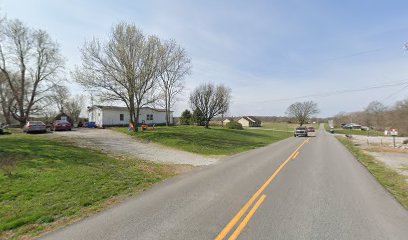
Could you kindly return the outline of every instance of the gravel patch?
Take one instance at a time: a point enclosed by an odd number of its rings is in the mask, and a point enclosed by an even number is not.
[[[405,152],[408,146],[403,144],[403,140],[408,139],[404,137],[396,137],[396,148],[393,147],[393,137],[380,137],[382,136],[374,137],[370,137],[358,135],[353,135],[351,139],[357,145],[366,153],[374,157],[377,161],[381,162],[390,168],[399,173],[403,175],[408,176],[408,152]],[[374,152],[371,148],[375,148]]]
[[[146,160],[160,163],[179,164],[184,164],[196,166],[201,166],[214,164],[222,157],[208,157],[171,148],[155,143],[141,141],[130,136],[107,129],[73,129],[73,131],[61,131],[43,135],[50,138],[69,141],[81,147],[85,147],[100,150],[103,152],[117,156],[123,156]]]
[[[385,164],[389,167],[406,176],[408,176],[408,153],[395,153],[375,152],[366,152],[370,155],[371,155],[381,162]]]
[[[365,148],[373,146],[382,146],[393,147],[393,137],[387,136],[376,136],[378,137],[372,136],[356,135],[352,135],[352,139],[355,143],[360,145],[361,147]],[[396,136],[395,141],[397,147],[406,147],[404,146],[403,145],[403,141],[408,138],[406,137],[397,137]]]

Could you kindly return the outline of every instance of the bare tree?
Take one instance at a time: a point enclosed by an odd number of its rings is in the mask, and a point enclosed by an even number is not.
[[[166,125],[168,126],[170,123],[170,111],[176,100],[176,96],[181,93],[184,88],[183,80],[186,75],[190,73],[191,63],[190,59],[187,55],[184,49],[177,45],[176,40],[170,40],[161,45],[160,56],[160,69],[159,80],[158,84],[161,90],[162,100],[166,113]]]
[[[157,98],[154,90],[157,81],[159,70],[159,52],[160,40],[154,36],[145,37],[143,33],[134,24],[120,23],[113,27],[110,38],[107,42],[102,42],[95,38],[91,41],[85,43],[81,50],[82,56],[82,67],[77,67],[73,75],[77,82],[88,89],[95,89],[99,90],[99,95],[103,100],[112,101],[118,101],[122,102],[126,105],[130,115],[130,120],[136,132],[138,128],[140,107],[153,103]]]
[[[202,114],[203,119],[205,123],[205,127],[208,128],[210,120],[214,117],[218,115],[222,114],[228,111],[230,103],[231,95],[231,89],[226,87],[223,85],[214,86],[214,85],[210,83],[206,83],[197,87],[190,95],[190,104],[192,109],[200,111]]]
[[[34,30],[27,27],[20,20],[6,20],[2,22],[0,34],[0,71],[4,76],[13,97],[13,103],[9,108],[12,115],[15,119],[19,121],[22,127],[30,116],[41,108],[41,102],[45,99],[47,91],[48,93],[58,80],[58,76],[64,66],[64,62],[61,56],[58,44],[52,41],[48,34],[42,30]]]
[[[343,123],[350,122],[363,123],[370,127],[375,126],[375,130],[384,130],[388,128],[397,128],[400,134],[404,136],[408,136],[408,122],[407,118],[408,114],[408,98],[397,102],[393,106],[389,107],[385,106],[381,103],[377,101],[372,102],[362,111],[353,112],[349,113],[344,113],[340,116],[335,116],[336,123]]]
[[[377,101],[373,101],[368,104],[368,105],[365,110],[365,122],[367,126],[374,126],[376,130],[383,129],[384,127],[384,113],[387,109],[388,108],[381,103]]]
[[[60,113],[64,112],[67,101],[70,99],[70,94],[71,96],[69,89],[64,85],[56,85],[53,90],[49,97],[52,103],[56,105],[57,108]]]
[[[66,101],[64,105],[65,106],[64,108],[67,114],[71,116],[72,119],[76,122],[80,121],[79,120],[79,118],[84,106],[85,98],[83,95],[78,95],[74,97],[73,97]]]
[[[408,136],[408,98],[405,99],[397,102],[396,103],[388,114],[388,121],[389,127],[397,128],[403,135]]]
[[[288,116],[289,117],[294,118],[300,125],[301,126],[306,123],[310,118],[311,117],[319,112],[318,108],[316,103],[312,101],[307,101],[303,102],[296,102],[289,106],[286,112]]]
[[[4,74],[0,73],[0,108],[5,120],[6,124],[11,124],[12,114],[11,116],[10,107],[13,103],[13,98],[12,94],[5,77],[4,78]]]

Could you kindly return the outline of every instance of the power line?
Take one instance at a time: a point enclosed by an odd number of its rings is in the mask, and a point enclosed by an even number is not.
[[[408,83],[407,85],[396,91],[384,98],[379,102],[384,102],[396,96],[400,93],[408,88]]]
[[[333,91],[321,93],[317,93],[313,94],[300,96],[287,98],[276,99],[264,101],[263,102],[287,101],[292,100],[307,98],[324,97],[325,97],[337,95],[348,93],[357,92],[361,92],[373,90],[378,89],[387,88],[404,85],[408,84],[407,80],[406,78],[403,82],[391,83],[380,85],[368,87],[353,89],[346,89]]]

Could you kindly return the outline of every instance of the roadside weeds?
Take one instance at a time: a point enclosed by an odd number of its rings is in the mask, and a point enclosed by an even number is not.
[[[369,155],[359,148],[350,140],[342,137],[336,137],[354,156],[358,159],[360,163],[364,165],[369,171],[378,181],[384,187],[395,197],[398,202],[408,210],[408,177],[402,175],[391,169],[375,159],[374,157]]]

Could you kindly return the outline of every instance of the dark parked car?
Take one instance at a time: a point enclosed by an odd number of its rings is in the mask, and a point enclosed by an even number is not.
[[[52,124],[51,129],[51,130],[56,131],[62,130],[66,130],[71,131],[72,127],[71,123],[67,121],[63,120],[57,120]]]
[[[23,131],[27,133],[34,132],[46,132],[46,125],[41,121],[29,121],[24,125],[23,130]]]
[[[294,136],[295,137],[307,137],[308,135],[307,128],[305,127],[298,127],[295,129]]]

